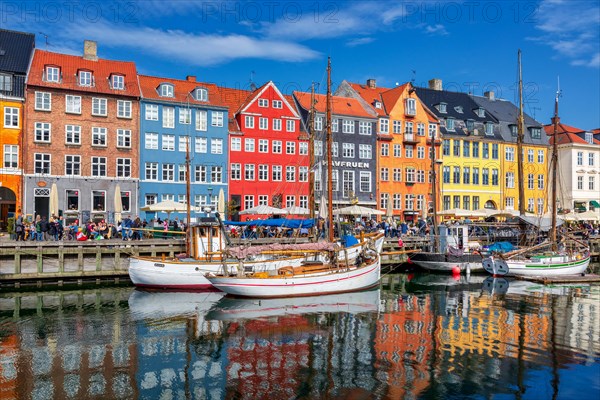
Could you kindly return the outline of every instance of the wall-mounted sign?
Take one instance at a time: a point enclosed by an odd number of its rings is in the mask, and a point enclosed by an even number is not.
[[[39,187],[46,187],[47,185],[48,184],[44,181],[38,181],[37,184]]]

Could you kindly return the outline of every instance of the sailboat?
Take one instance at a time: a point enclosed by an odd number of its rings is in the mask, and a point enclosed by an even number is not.
[[[341,293],[358,291],[377,286],[379,282],[381,273],[381,262],[375,238],[365,242],[360,247],[360,252],[355,259],[340,260],[335,251],[329,252],[329,262],[316,261],[313,265],[307,264],[297,267],[290,265],[266,272],[250,274],[240,270],[236,275],[210,273],[205,276],[216,288],[229,294],[241,297],[266,298],[287,297],[299,297]],[[331,125],[332,116],[331,103],[331,62],[329,58],[327,70],[327,103],[326,110],[327,132],[327,154],[331,155],[333,143]],[[332,181],[332,164],[330,160],[327,164],[328,170],[327,190],[328,198],[328,240],[323,243],[334,243],[332,200],[333,196]]]
[[[590,260],[589,246],[571,237],[572,246],[568,249],[558,236],[557,223],[557,198],[558,144],[558,109],[560,93],[560,87],[556,92],[553,125],[552,156],[550,165],[552,188],[550,202],[552,213],[552,223],[548,239],[540,244],[529,248],[520,249],[509,253],[494,255],[483,260],[483,266],[486,271],[494,276],[502,275],[550,277],[554,276],[583,274],[589,266]],[[521,53],[519,49],[519,90],[520,108],[518,128],[519,129],[518,138],[522,141],[524,125],[523,118],[522,84],[521,67]],[[518,148],[519,171],[522,175],[522,151]],[[524,201],[522,179],[519,180],[520,201]],[[524,202],[520,205],[522,216],[524,212]]]

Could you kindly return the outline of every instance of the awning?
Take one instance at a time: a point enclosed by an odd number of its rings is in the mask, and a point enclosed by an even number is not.
[[[594,200],[593,200],[589,202],[590,206],[594,207],[595,208],[600,208],[600,203],[598,201]]]

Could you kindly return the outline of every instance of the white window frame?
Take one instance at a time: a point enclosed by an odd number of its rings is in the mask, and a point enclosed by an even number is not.
[[[123,90],[125,89],[125,85],[124,76],[122,75],[114,74],[112,75],[111,76],[111,88],[115,90]]]
[[[46,92],[36,91],[35,94],[35,104],[34,109],[40,111],[51,111],[52,95],[50,92]]]
[[[195,114],[196,118],[195,125],[195,129],[198,131],[207,131],[208,121],[208,114],[206,110],[196,110]]]
[[[81,114],[82,105],[81,102],[81,96],[70,95],[66,95],[65,98],[65,111],[66,113],[75,114]]]
[[[65,144],[68,145],[81,145],[81,139],[82,127],[79,125],[66,124],[68,125],[65,125]]]
[[[223,127],[224,115],[225,114],[221,111],[212,111],[211,114],[211,126],[218,127]]]
[[[129,158],[117,158],[116,161],[116,165],[115,176],[118,177],[125,178],[129,178],[131,177],[132,165],[132,160]]]
[[[91,176],[98,177],[106,177],[107,175],[107,157],[98,156],[95,156],[91,157]]]
[[[163,106],[162,109],[162,127],[165,128],[174,128],[175,126],[175,108],[173,107],[169,107]]]
[[[93,97],[92,100],[92,115],[95,116],[107,116],[107,99],[105,98],[101,98]]]
[[[72,155],[68,154],[66,155],[65,156],[65,163],[64,172],[66,176],[81,176],[81,156],[79,155]],[[70,166],[71,168],[71,173],[68,172],[68,167]]]
[[[52,132],[52,124],[48,122],[35,122],[34,127],[34,142],[39,143],[51,143],[52,137],[51,130]]]
[[[132,140],[132,131],[128,129],[124,129],[118,128],[117,131],[117,148],[131,148]]]
[[[145,135],[145,142],[144,147],[145,149],[158,150],[159,148],[159,135],[158,133],[150,132],[146,132]]]
[[[14,168],[18,168],[19,164],[19,146],[12,144],[5,144],[3,154],[3,167],[10,169]]]
[[[145,107],[145,120],[159,121],[159,107],[158,105],[150,104],[146,104]]]

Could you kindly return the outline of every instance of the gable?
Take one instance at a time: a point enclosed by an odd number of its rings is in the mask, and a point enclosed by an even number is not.
[[[283,95],[272,81],[269,81],[268,83],[257,89],[242,107],[239,113],[262,113],[266,110],[271,110],[269,113],[275,112],[279,115],[300,119],[300,117],[296,109],[290,103],[287,98]],[[273,100],[281,101],[283,107],[280,109],[273,108]],[[259,99],[264,99],[268,100],[268,107],[263,107],[259,106]]]

